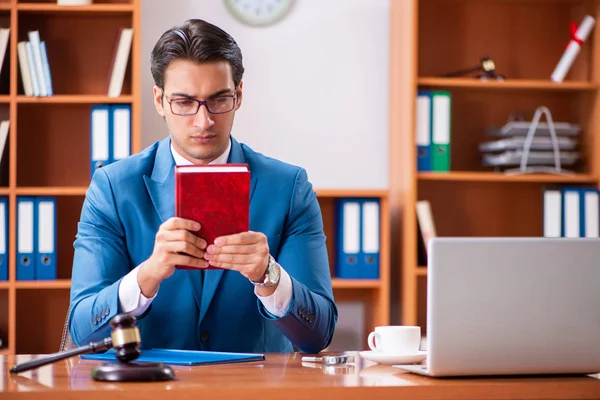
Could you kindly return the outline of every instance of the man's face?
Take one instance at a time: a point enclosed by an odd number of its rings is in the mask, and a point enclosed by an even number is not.
[[[227,61],[218,61],[201,64],[186,60],[176,60],[171,63],[165,71],[164,84],[164,91],[154,86],[154,103],[159,114],[164,117],[168,127],[174,148],[184,157],[195,164],[207,164],[222,154],[227,148],[235,112],[241,106],[242,92],[242,84],[236,89],[233,82],[231,67]],[[198,105],[194,100],[210,101],[208,105],[212,112],[208,111],[206,104],[201,105],[198,111],[194,114]],[[214,112],[226,111],[232,108],[233,110],[218,114]],[[194,115],[178,115],[176,114],[193,114]]]

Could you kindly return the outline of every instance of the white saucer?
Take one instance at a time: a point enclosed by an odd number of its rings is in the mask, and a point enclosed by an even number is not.
[[[375,362],[381,364],[391,365],[406,364],[417,363],[421,362],[426,359],[427,351],[419,351],[414,354],[390,354],[377,351],[362,351],[358,353],[364,359]]]

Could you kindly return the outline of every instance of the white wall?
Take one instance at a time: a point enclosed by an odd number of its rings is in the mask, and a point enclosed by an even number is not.
[[[190,18],[201,18],[217,25],[231,34],[240,46],[244,57],[244,102],[237,114],[232,133],[235,138],[262,153],[305,168],[315,189],[383,189],[388,187],[388,90],[389,0],[299,0],[284,20],[270,27],[254,28],[242,25],[230,15],[221,0],[142,0],[142,143],[144,147],[167,136],[166,125],[157,115],[152,102],[152,79],[149,70],[149,56],[155,42],[165,30]]]

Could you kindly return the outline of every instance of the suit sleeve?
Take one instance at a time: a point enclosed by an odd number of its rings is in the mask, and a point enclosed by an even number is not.
[[[118,291],[121,280],[130,270],[130,260],[127,254],[123,227],[119,220],[112,185],[105,170],[100,169],[95,172],[84,201],[74,247],[74,255],[70,298],[69,331],[74,342],[79,345],[102,339],[110,335],[109,321],[112,317],[121,312],[118,295]]]
[[[298,350],[310,353],[316,353],[324,349],[330,344],[337,320],[337,310],[334,300],[327,251],[320,206],[304,169],[300,169],[296,177],[296,183],[291,199],[287,221],[283,234],[281,245],[277,260],[288,273],[292,279],[293,294],[291,303],[285,315],[278,318],[267,312],[259,301],[259,310],[264,317],[272,321]]]

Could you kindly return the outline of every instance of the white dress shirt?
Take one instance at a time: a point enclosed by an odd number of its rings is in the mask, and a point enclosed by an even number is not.
[[[138,273],[140,266],[137,266],[123,278],[119,287],[119,299],[122,311],[135,316],[138,316],[144,313],[158,293],[158,292],[151,298],[145,297],[141,292],[137,278]],[[289,275],[281,266],[281,273],[279,285],[274,292],[269,296],[263,297],[258,295],[255,287],[255,294],[269,313],[277,317],[282,317],[286,313],[292,298],[292,283]],[[171,152],[174,158],[176,165],[191,165],[192,163],[177,153],[171,143]],[[228,147],[224,153],[209,164],[226,164],[231,148],[231,140]]]

